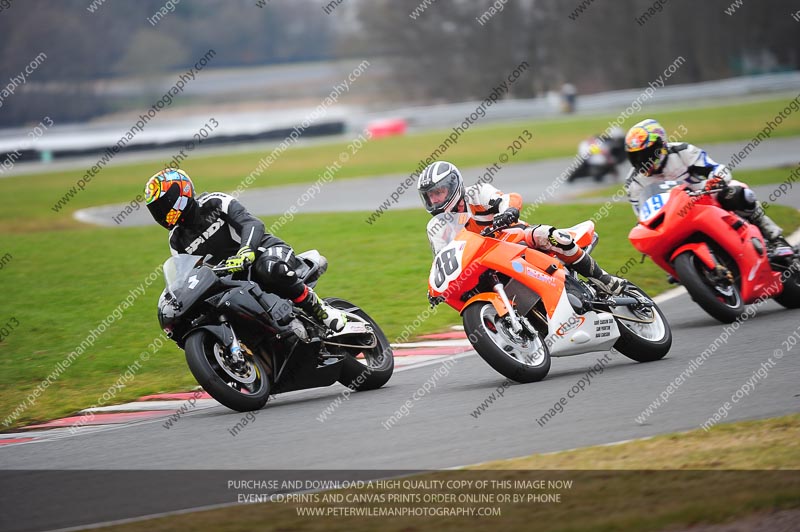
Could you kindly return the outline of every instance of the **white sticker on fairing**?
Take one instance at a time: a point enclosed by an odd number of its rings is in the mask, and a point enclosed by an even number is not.
[[[462,241],[454,241],[449,244],[440,251],[435,258],[431,270],[429,278],[429,283],[437,292],[442,293],[446,291],[450,283],[460,275],[462,271],[462,260],[466,242]]]
[[[668,191],[660,194],[649,197],[642,206],[639,211],[639,219],[641,222],[645,222],[657,215],[663,207],[668,203],[670,195]]]

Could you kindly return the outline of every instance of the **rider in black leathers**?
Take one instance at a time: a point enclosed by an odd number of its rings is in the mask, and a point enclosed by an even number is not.
[[[279,238],[266,232],[263,222],[249,213],[233,196],[218,192],[195,195],[193,183],[184,171],[177,169],[166,169],[149,178],[145,188],[146,204],[153,218],[161,225],[170,230],[169,244],[172,254],[211,255],[215,262],[226,261],[224,265],[234,272],[241,271],[252,263],[254,280],[265,290],[292,301],[334,332],[342,331],[346,322],[345,315],[319,298],[314,291],[297,277],[295,270],[299,263],[291,247]]]

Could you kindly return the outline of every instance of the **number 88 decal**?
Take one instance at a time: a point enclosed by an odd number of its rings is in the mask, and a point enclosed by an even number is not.
[[[461,257],[463,253],[464,245],[463,241],[452,244],[441,251],[436,258],[431,273],[431,285],[439,291],[444,291],[448,283],[459,276],[461,269]]]

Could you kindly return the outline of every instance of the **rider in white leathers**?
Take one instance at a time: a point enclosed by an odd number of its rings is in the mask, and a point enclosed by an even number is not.
[[[787,245],[782,236],[782,229],[765,214],[764,210],[758,203],[754,192],[743,184],[732,180],[732,175],[728,168],[712,160],[705,151],[691,144],[685,143],[669,143],[663,127],[656,120],[648,119],[635,124],[629,131],[625,140],[625,148],[633,168],[625,181],[626,190],[634,211],[638,214],[640,195],[643,189],[650,184],[666,181],[673,181],[690,184],[696,189],[704,188],[708,190],[723,187],[716,195],[724,208],[732,210],[758,227],[769,245]]]

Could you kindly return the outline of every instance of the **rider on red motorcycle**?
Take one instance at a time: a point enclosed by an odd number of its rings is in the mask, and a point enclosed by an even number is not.
[[[522,197],[516,193],[505,194],[487,183],[481,183],[465,188],[462,176],[456,166],[448,162],[438,161],[427,166],[420,175],[417,187],[426,209],[432,216],[447,212],[469,212],[470,219],[466,226],[467,230],[478,233],[483,229],[492,225],[508,225],[516,223],[519,219]],[[579,247],[569,233],[548,225],[524,225],[516,227],[524,232],[526,244],[531,248],[551,253],[568,265],[575,271],[593,282],[606,292],[616,295],[622,291],[626,281],[609,274],[600,267],[593,258]]]
[[[625,183],[629,199],[633,206],[634,211],[638,214],[639,198],[642,189],[648,185],[661,181],[674,181],[691,185],[696,189],[703,188],[707,190],[723,187],[717,194],[717,199],[722,207],[748,220],[759,228],[768,245],[772,247],[789,244],[782,237],[782,229],[766,215],[762,207],[758,203],[754,192],[741,183],[731,184],[732,175],[725,166],[712,160],[704,150],[687,143],[669,143],[663,127],[654,119],[646,119],[633,126],[626,135],[625,146],[632,169]]]

